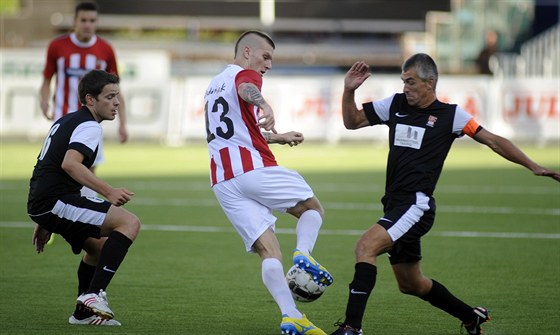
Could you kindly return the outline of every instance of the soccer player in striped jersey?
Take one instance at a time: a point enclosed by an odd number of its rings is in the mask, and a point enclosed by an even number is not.
[[[51,41],[48,47],[45,66],[43,72],[43,80],[40,90],[40,108],[47,119],[55,121],[66,114],[74,112],[80,109],[78,86],[80,79],[89,71],[93,69],[100,69],[118,76],[117,60],[113,49],[107,41],[96,35],[96,31],[98,19],[98,5],[92,2],[82,2],[75,7],[74,28],[72,33],[60,36]],[[128,140],[126,124],[124,100],[119,92],[119,99],[121,103],[119,111],[119,138],[122,144]],[[53,97],[54,105],[51,112],[49,101],[51,94],[51,79],[56,75],[55,91]],[[103,161],[102,145],[92,169]],[[96,195],[87,189],[83,189],[83,195]]]
[[[122,207],[132,198],[133,193],[125,188],[116,188],[95,176],[89,168],[95,160],[102,136],[101,122],[105,120],[114,120],[120,107],[118,77],[101,70],[92,70],[86,74],[80,82],[78,89],[82,108],[61,118],[55,122],[48,133],[37,159],[30,182],[30,187],[27,207],[29,216],[36,224],[32,240],[38,253],[42,252],[52,233],[61,235],[70,245],[75,255],[85,251],[78,268],[78,297],[75,310],[69,319],[69,324],[88,325],[120,326],[119,322],[113,319],[113,313],[107,303],[106,289],[139,232],[140,222],[136,216]],[[96,197],[83,197],[80,193],[81,186],[86,186],[105,197],[106,201]]]
[[[325,333],[310,322],[297,308],[285,279],[280,247],[274,231],[276,218],[272,210],[291,214],[298,219],[296,227],[297,240],[293,258],[294,264],[310,273],[320,285],[330,285],[333,280],[329,272],[311,256],[323,219],[324,209],[305,180],[296,172],[279,166],[269,147],[269,143],[287,144],[291,146],[300,144],[305,138],[298,132],[276,133],[274,111],[261,94],[262,76],[271,69],[275,45],[269,36],[259,31],[248,31],[240,35],[236,44],[234,62],[212,80],[205,93],[206,129],[210,163],[210,179],[213,190],[223,210],[243,240],[247,251],[257,253],[262,260],[261,267],[262,280],[279,307],[282,315],[280,329],[283,334],[300,335],[321,335]]]
[[[362,335],[362,322],[367,302],[376,282],[377,274],[377,257],[387,251],[399,289],[403,293],[419,297],[460,320],[470,335],[481,335],[481,324],[490,319],[486,308],[470,306],[450,293],[444,285],[423,275],[421,267],[421,239],[432,227],[435,217],[435,200],[432,196],[446,157],[454,140],[461,136],[466,135],[487,146],[506,159],[525,167],[538,176],[548,176],[560,182],[560,173],[542,167],[530,159],[518,148],[508,140],[492,133],[479,125],[474,118],[459,106],[438,101],[436,95],[438,76],[437,66],[431,57],[425,54],[415,54],[403,63],[401,78],[404,84],[403,93],[399,93],[378,101],[364,103],[362,109],[357,109],[353,92],[370,76],[369,66],[362,62],[356,62],[346,74],[342,102],[343,121],[346,128],[355,129],[381,124],[389,126],[389,155],[387,165],[385,194],[383,198],[384,216],[360,237],[356,246],[356,262],[353,280],[350,284],[345,319],[331,335]]]

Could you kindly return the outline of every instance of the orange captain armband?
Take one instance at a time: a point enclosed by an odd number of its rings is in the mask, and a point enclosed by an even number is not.
[[[476,133],[482,129],[482,127],[478,124],[474,118],[471,118],[467,123],[463,129],[462,132],[472,138]]]

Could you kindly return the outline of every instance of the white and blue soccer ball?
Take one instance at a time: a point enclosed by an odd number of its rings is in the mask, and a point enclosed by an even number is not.
[[[311,275],[303,270],[294,265],[288,271],[286,275],[286,279],[291,292],[293,297],[296,301],[305,302],[311,302],[316,300],[323,294],[327,287],[314,281]]]

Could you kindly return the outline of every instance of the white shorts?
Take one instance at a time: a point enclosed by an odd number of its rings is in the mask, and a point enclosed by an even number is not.
[[[311,188],[299,173],[279,166],[260,168],[219,183],[213,186],[213,191],[226,215],[242,239],[248,252],[253,252],[252,246],[261,235],[269,228],[274,231],[276,218],[272,213],[272,209],[284,213],[290,208],[294,207],[298,202],[306,200],[314,196]]]

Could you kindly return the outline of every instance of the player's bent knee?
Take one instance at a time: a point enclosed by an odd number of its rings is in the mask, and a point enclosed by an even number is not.
[[[422,287],[412,285],[404,284],[399,284],[399,289],[401,293],[408,295],[420,297],[424,296],[428,293],[422,289]]]
[[[398,287],[401,293],[405,294],[419,297],[423,297],[428,294],[432,287],[431,280],[427,278],[420,274],[419,276],[415,275],[415,271],[402,276],[402,273],[397,275],[397,279]]]
[[[378,255],[378,252],[372,243],[368,243],[368,241],[364,239],[360,239],[357,243],[355,249],[356,260],[365,260],[369,259],[374,258]]]
[[[324,217],[325,213],[325,211],[319,200],[314,196],[306,201],[306,203],[308,207],[309,210],[314,210],[318,212],[322,218]]]
[[[288,209],[287,212],[293,215],[298,218],[305,212],[311,210],[318,212],[322,219],[323,217],[324,219],[325,211],[318,199],[315,196],[306,200],[298,202],[294,207]]]
[[[320,204],[318,208],[313,208],[313,210],[317,211],[320,215],[323,219],[324,218],[325,212],[324,208],[323,208]]]
[[[400,285],[400,283],[398,287],[400,292],[407,295],[413,295],[413,296],[417,295],[417,291],[413,288],[409,286],[405,285]]]
[[[390,240],[385,238],[382,236],[377,236],[370,231],[367,232],[357,241],[355,249],[355,253],[357,260],[366,260],[374,258],[382,254],[390,249],[392,244]]]
[[[141,223],[139,218],[135,215],[131,213],[125,222],[124,225],[125,226],[128,233],[127,236],[128,237],[132,240],[134,240],[137,236],[138,235],[141,228]]]
[[[111,207],[108,213],[104,223],[102,227],[102,235],[106,236],[112,231],[119,231],[133,241],[137,236],[141,227],[140,219],[134,214],[120,207]]]

